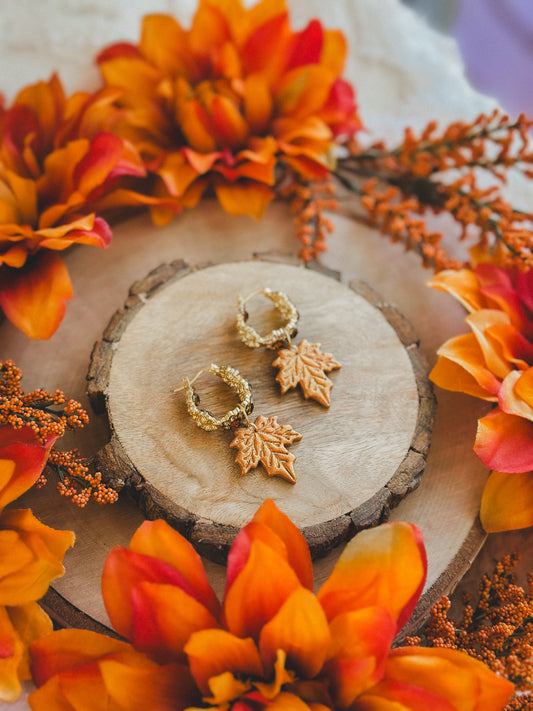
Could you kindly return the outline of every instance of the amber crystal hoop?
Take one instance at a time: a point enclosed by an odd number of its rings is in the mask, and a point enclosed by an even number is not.
[[[221,428],[230,429],[240,426],[243,421],[248,421],[248,416],[253,409],[251,386],[240,374],[238,370],[230,366],[222,366],[212,363],[210,365],[202,369],[191,379],[184,377],[184,387],[177,390],[184,389],[188,412],[199,427],[207,431],[213,431]],[[219,418],[208,411],[199,407],[200,398],[193,388],[193,384],[197,378],[205,372],[209,372],[220,378],[238,394],[239,404]]]
[[[290,345],[291,339],[297,334],[296,326],[299,318],[299,314],[296,308],[285,293],[280,291],[275,291],[265,288],[251,293],[246,297],[238,296],[237,305],[236,326],[243,342],[250,348],[258,348],[262,346],[269,348],[277,348],[286,343]],[[245,307],[246,303],[254,296],[262,294],[270,299],[285,321],[284,326],[273,330],[264,336],[260,335],[254,328],[247,324],[249,315]]]

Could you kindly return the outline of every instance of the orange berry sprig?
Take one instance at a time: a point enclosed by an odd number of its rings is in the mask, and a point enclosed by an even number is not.
[[[291,174],[286,183],[278,189],[279,196],[288,200],[291,213],[295,215],[294,222],[296,229],[296,235],[303,245],[299,253],[299,257],[306,262],[319,257],[320,253],[326,250],[326,238],[334,229],[333,224],[327,213],[338,209],[338,201],[334,198],[335,188],[333,182],[329,179],[313,181],[306,181],[296,174]]]
[[[49,436],[62,437],[66,431],[81,428],[88,422],[88,415],[78,402],[72,399],[68,400],[62,391],[56,390],[53,394],[41,389],[25,393],[21,386],[22,372],[11,360],[0,362],[0,426],[9,426],[15,431],[28,426],[43,445]],[[80,456],[76,450],[63,451],[57,450],[54,444],[51,448],[46,466],[37,483],[38,488],[47,483],[47,471],[54,471],[58,479],[58,489],[61,494],[68,497],[78,506],[84,506],[91,498],[98,503],[113,503],[118,497],[116,491],[104,485],[99,472],[93,474],[89,472],[88,461]]]
[[[71,430],[83,427],[88,421],[87,413],[76,400],[67,400],[63,392],[57,390],[52,394],[44,390],[40,389],[25,393],[21,387],[22,373],[11,360],[0,362],[0,425],[7,425],[16,430],[25,427],[29,427],[40,442],[44,443],[51,434],[57,437],[63,436],[66,430]]]
[[[429,122],[418,138],[410,126],[405,129],[403,142],[394,149],[387,149],[383,142],[376,143],[366,150],[359,149],[356,142],[352,141],[350,155],[340,161],[344,168],[355,168],[359,171],[365,168],[373,174],[377,166],[380,176],[396,177],[401,173],[422,178],[451,169],[481,168],[489,171],[501,181],[505,183],[507,167],[518,167],[529,178],[533,177],[533,152],[529,136],[533,121],[522,114],[513,122],[507,115],[496,108],[491,114],[481,114],[471,123],[458,121],[450,124],[441,132],[436,121]]]
[[[418,138],[408,127],[401,145],[390,151],[380,142],[363,151],[352,142],[349,155],[339,161],[335,175],[348,190],[359,194],[369,222],[396,241],[401,241],[405,247],[419,252],[425,266],[438,270],[462,265],[447,254],[442,244],[442,233],[427,228],[425,220],[429,214],[449,213],[458,227],[458,238],[472,245],[470,252],[472,261],[490,260],[501,266],[517,266],[522,269],[533,267],[533,214],[514,209],[500,194],[498,185],[479,188],[479,175],[485,171],[500,182],[505,182],[510,169],[518,170],[529,178],[533,178],[533,152],[528,136],[533,123],[522,115],[514,123],[503,113],[496,111],[489,115],[480,115],[473,123],[455,122],[438,134],[436,122],[431,122]]]
[[[533,574],[529,574],[527,591],[517,584],[514,569],[519,559],[519,554],[511,554],[498,561],[492,575],[483,575],[479,583],[477,603],[474,607],[470,598],[465,596],[462,618],[458,623],[448,616],[451,604],[450,599],[444,596],[432,609],[429,620],[419,637],[408,638],[407,644],[458,649],[487,664],[491,669],[512,681],[516,688],[515,696],[505,711],[533,711]]]
[[[58,480],[57,488],[60,494],[69,498],[75,504],[81,508],[85,506],[91,499],[100,504],[113,503],[118,499],[118,493],[103,483],[100,472],[90,473],[87,459],[83,458],[76,450],[60,451],[52,449],[49,456],[46,469],[42,476],[46,484],[46,471],[51,469],[56,473]]]

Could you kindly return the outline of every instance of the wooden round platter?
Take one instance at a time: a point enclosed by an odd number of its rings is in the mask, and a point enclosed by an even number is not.
[[[268,496],[304,531],[313,556],[321,556],[362,529],[378,524],[405,495],[418,486],[429,447],[435,402],[427,377],[427,364],[411,328],[395,308],[379,306],[379,297],[363,284],[348,286],[313,269],[255,259],[192,269],[180,261],[160,267],[132,286],[126,304],[112,318],[101,339],[94,347],[88,377],[88,390],[94,410],[107,410],[112,439],[98,454],[96,465],[116,487],[127,486],[147,518],[164,518],[192,541],[202,554],[222,562],[234,537]],[[280,424],[290,424],[303,438],[289,448],[296,457],[294,485],[279,477],[268,477],[262,465],[243,476],[235,462],[236,450],[228,448],[233,434],[224,429],[209,433],[197,427],[187,412],[183,391],[175,392],[185,375],[192,378],[197,371],[211,363],[234,366],[252,386],[256,415],[275,416]],[[266,287],[287,293],[300,313],[296,343],[305,339],[332,353],[343,366],[328,375],[333,384],[330,408],[293,390],[282,395],[271,364],[277,355],[271,350],[246,348],[235,328],[237,294],[245,295]],[[212,376],[201,381],[201,405],[220,414],[234,406],[229,388]],[[278,326],[278,314],[269,299],[256,297],[246,305],[255,329],[264,334]]]

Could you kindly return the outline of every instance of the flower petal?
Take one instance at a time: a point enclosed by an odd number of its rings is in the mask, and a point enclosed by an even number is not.
[[[375,684],[382,678],[389,650],[397,629],[396,621],[384,607],[370,607],[338,615],[331,623],[331,645],[328,651],[329,662],[325,665],[324,670],[331,682],[331,692],[337,705],[343,708],[350,706],[357,697],[367,689]]]
[[[283,691],[276,696],[273,700],[269,702],[267,708],[271,711],[310,711],[310,707],[299,697],[292,693]]]
[[[47,250],[43,250],[27,261],[23,268],[17,269],[2,267],[0,283],[0,306],[8,319],[28,336],[35,339],[49,339],[60,325],[66,310],[66,303],[72,296],[72,288],[67,269],[60,257]]]
[[[91,197],[93,192],[97,190],[101,193],[105,191],[107,181],[117,176],[124,175],[130,175],[141,177],[146,175],[139,158],[137,162],[125,159],[125,145],[122,139],[109,133],[99,133],[91,142],[87,152],[81,161],[76,165],[74,173],[74,182],[78,190],[84,195]]]
[[[13,626],[20,638],[24,646],[24,655],[18,670],[18,675],[21,680],[30,679],[31,675],[29,660],[29,646],[38,639],[52,632],[53,628],[52,622],[49,617],[36,601],[31,603],[6,608],[8,615]]]
[[[481,503],[480,516],[482,525],[488,533],[515,530],[533,526],[533,473],[529,472],[511,474],[499,472],[492,472],[484,488]]]
[[[323,666],[331,640],[330,632],[326,617],[314,594],[305,588],[299,588],[289,596],[278,612],[263,628],[260,635],[259,646],[266,674],[273,668],[278,648],[285,651],[289,668],[294,669],[301,678],[313,678]]]
[[[509,364],[503,356],[500,344],[494,339],[490,337],[490,328],[494,327],[510,325],[508,316],[501,311],[490,309],[483,309],[470,314],[466,319],[467,324],[470,326],[480,346],[486,367],[499,378],[503,379],[507,375],[511,368]]]
[[[512,473],[520,473],[533,470],[533,422],[518,416],[504,413],[499,408],[495,408],[492,412],[478,420],[478,424],[474,450],[477,455],[486,466],[494,470]]]
[[[8,504],[18,498],[35,484],[44,468],[49,451],[56,438],[55,436],[48,437],[45,444],[39,442],[30,428],[26,427],[16,430],[8,426],[0,426],[0,512]]]
[[[141,39],[139,48],[146,59],[165,73],[183,73],[185,69],[180,54],[180,49],[186,46],[186,33],[174,17],[162,14],[150,14],[143,17]]]
[[[279,510],[272,499],[266,499],[256,512],[252,520],[253,526],[249,525],[243,528],[234,541],[228,558],[227,573],[227,581],[228,587],[245,563],[249,550],[251,542],[257,538],[266,543],[270,542],[274,548],[280,550],[279,543],[267,535],[263,528],[254,524],[260,524],[276,535],[283,542],[288,562],[297,575],[302,585],[310,590],[313,590],[313,567],[308,545],[304,537],[300,531],[284,513]]]
[[[178,711],[199,705],[200,701],[196,687],[187,668],[177,664],[171,664],[155,667],[140,668],[110,659],[101,662],[98,667],[111,701],[118,705],[116,709],[127,709],[127,711],[145,711],[152,709],[159,711]]]
[[[456,707],[446,700],[428,690],[399,682],[389,680],[381,682],[357,699],[356,707],[357,711],[429,711],[457,711]]]
[[[531,373],[527,371],[512,370],[503,380],[498,396],[499,409],[508,414],[515,415],[533,421],[533,407],[524,399],[520,395],[520,389],[531,402],[530,386],[531,378]],[[524,376],[524,381],[521,380]],[[533,371],[533,369],[528,370]]]
[[[429,376],[433,382],[444,389],[462,392],[485,399],[496,399],[500,386],[500,381],[487,366],[480,346],[474,334],[468,333],[449,339],[438,350],[439,359]],[[465,373],[459,372],[461,368]]]
[[[216,617],[220,611],[220,604],[214,592],[209,583],[201,558],[193,547],[188,541],[165,522],[161,520],[145,521],[135,532],[130,542],[129,549],[134,552],[155,557],[168,563],[181,574],[194,591],[194,597]]]
[[[242,179],[234,183],[228,183],[220,181],[216,181],[214,185],[215,192],[222,207],[229,215],[242,215],[247,214],[257,219],[261,218],[266,207],[270,203],[274,196],[274,192],[272,188],[267,185],[253,180]]]
[[[458,650],[420,647],[405,647],[392,650],[387,663],[385,678],[425,689],[447,700],[459,711],[500,711],[508,702],[513,690],[513,684],[494,673],[483,663]]]
[[[378,606],[386,608],[401,627],[408,619],[422,591],[427,571],[426,555],[419,529],[411,523],[395,522],[360,532],[348,543],[327,580],[318,592],[317,596],[329,620],[333,620],[339,614],[367,607]]]
[[[136,653],[131,646],[125,642],[87,630],[73,629],[62,629],[39,639],[31,645],[30,651],[31,657],[33,678],[37,686],[41,686],[58,674],[71,671],[109,655],[122,655],[131,654],[135,657],[144,658],[146,665],[154,665],[143,655]]]
[[[221,629],[206,629],[192,634],[185,647],[191,671],[200,689],[205,696],[210,688],[208,683],[210,679],[227,671],[237,675],[262,677],[264,672],[259,653],[255,644],[251,638],[243,639]]]
[[[251,542],[246,563],[226,592],[224,602],[224,616],[228,630],[239,637],[252,637],[257,640],[262,628],[278,611],[287,598],[300,586],[299,580],[284,556],[258,539]]]
[[[428,282],[428,286],[447,292],[455,298],[470,312],[472,312],[486,307],[487,303],[480,291],[480,285],[475,273],[470,269],[463,269],[461,270],[443,270],[435,274]]]
[[[62,559],[66,551],[74,542],[74,533],[53,529],[41,523],[29,509],[22,510],[8,509],[2,513],[0,536],[0,605],[9,605],[14,606],[34,601],[43,596],[52,580],[65,574]]]
[[[5,608],[0,606],[0,701],[7,702],[13,702],[20,696],[21,690],[20,679],[18,671],[23,659],[24,651],[24,645],[13,625]]]
[[[136,586],[131,593],[133,620],[131,640],[135,647],[160,663],[165,663],[177,661],[181,662],[185,661],[183,647],[194,631],[218,627],[218,622],[205,607],[178,587],[145,582]]]
[[[533,366],[522,372],[516,382],[514,388],[516,393],[529,407],[533,408]],[[533,358],[530,359],[533,363]]]
[[[321,55],[324,39],[324,32],[321,23],[316,19],[310,21],[304,30],[295,34],[292,41],[291,55],[286,68],[291,69],[308,64],[314,64],[319,63]]]
[[[191,598],[197,599],[194,588],[180,571],[165,561],[152,556],[140,554],[122,547],[116,547],[107,556],[102,577],[102,592],[107,612],[114,627],[118,633],[131,640],[134,634],[135,624],[135,614],[133,593],[141,583],[154,583],[172,586],[180,589]]]

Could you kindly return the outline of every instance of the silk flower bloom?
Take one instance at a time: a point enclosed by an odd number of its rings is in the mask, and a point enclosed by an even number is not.
[[[196,204],[206,189],[211,187],[225,211],[231,214],[250,214],[258,218],[275,193],[276,168],[290,169],[307,181],[326,178],[334,164],[335,143],[346,141],[360,126],[352,87],[340,77],[346,54],[346,42],[340,31],[325,30],[316,19],[300,32],[293,32],[284,0],[265,0],[248,9],[238,0],[201,0],[188,31],[169,15],[154,14],[144,17],[139,44],[117,43],[100,52],[99,63],[105,86],[122,91],[113,104],[122,117],[115,123],[114,132],[132,142],[144,159],[147,167],[159,177],[154,194],[174,198],[179,206],[190,207]],[[163,224],[171,218],[174,211],[156,205],[151,212],[156,223]]]
[[[235,539],[228,557],[226,586],[222,605],[209,585],[203,566],[192,545],[163,521],[144,522],[135,533],[128,548],[116,547],[108,556],[102,578],[103,597],[113,626],[129,643],[83,630],[61,630],[39,640],[31,647],[33,678],[40,688],[29,697],[33,711],[73,710],[168,711],[179,709],[212,708],[237,711],[350,709],[357,711],[497,711],[507,703],[513,685],[463,653],[450,650],[408,647],[390,650],[393,637],[408,618],[422,590],[426,573],[425,553],[419,529],[408,523],[393,523],[360,533],[347,545],[329,577],[315,596],[312,591],[312,563],[307,545],[299,530],[268,499]]]
[[[64,315],[67,301],[72,297],[72,287],[66,266],[58,254],[73,244],[86,244],[106,248],[112,239],[109,224],[96,212],[123,204],[126,190],[117,190],[120,179],[126,176],[144,177],[145,170],[139,157],[131,145],[104,129],[110,125],[104,115],[113,93],[103,92],[93,95],[81,92],[67,98],[56,75],[47,82],[40,82],[22,89],[8,109],[0,105],[0,307],[10,321],[32,339],[47,339],[56,331]],[[143,197],[128,195],[128,204],[143,203]]]
[[[491,412],[479,420],[474,450],[484,464],[494,470],[490,475],[483,492],[480,515],[483,525],[488,532],[518,529],[533,525],[533,397],[533,273],[500,268],[490,264],[480,264],[473,270],[443,271],[434,276],[428,284],[453,295],[469,312],[466,321],[472,332],[451,338],[438,349],[438,362],[430,374],[431,380],[444,389],[463,392],[496,404]]]
[[[39,522],[29,509],[5,509],[6,505],[12,502],[35,484],[45,465],[46,459],[55,437],[49,437],[45,444],[41,444],[29,428],[15,429],[3,425],[0,429],[0,701],[14,701],[21,693],[20,679],[30,679],[28,652],[28,645],[40,636],[52,632],[52,623],[36,602],[46,591],[51,581],[64,573],[62,559],[67,549],[74,541],[73,533],[55,530]]]

